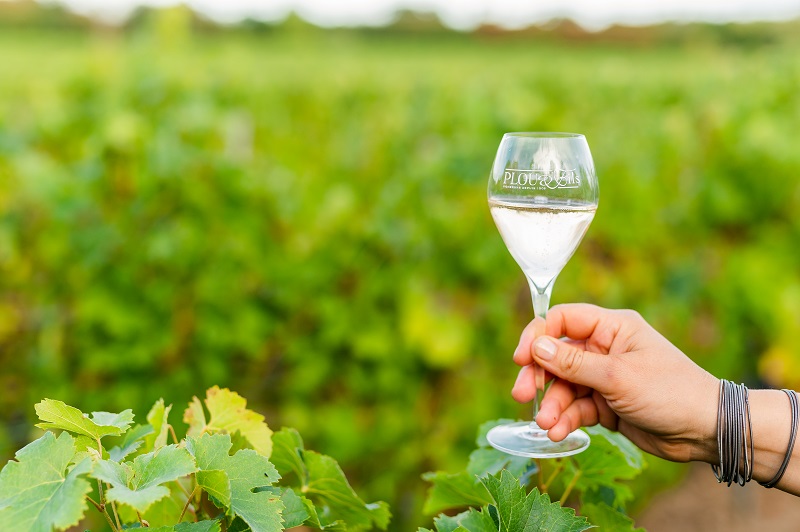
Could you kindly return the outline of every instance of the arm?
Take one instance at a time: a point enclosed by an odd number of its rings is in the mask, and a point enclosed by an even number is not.
[[[539,319],[533,321],[524,331],[514,355],[515,362],[523,367],[511,394],[520,402],[530,401],[534,394],[534,363],[558,378],[548,391],[541,405],[537,421],[554,441],[559,441],[577,427],[599,423],[612,430],[618,430],[645,451],[672,461],[700,461],[719,463],[716,433],[720,381],[698,366],[650,326],[636,312],[609,310],[590,305],[559,305],[550,310],[546,324]],[[791,423],[790,404],[785,393],[775,390],[751,390],[750,395],[751,417],[754,441],[754,479],[764,482],[771,479],[778,469],[787,450]],[[800,496],[800,443],[798,443],[778,488]],[[568,341],[557,340],[566,336]]]

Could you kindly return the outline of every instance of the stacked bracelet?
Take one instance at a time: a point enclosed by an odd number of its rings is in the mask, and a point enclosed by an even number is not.
[[[722,379],[720,383],[717,436],[720,464],[711,466],[719,483],[726,482],[729,487],[734,482],[743,486],[752,479],[754,464],[754,451],[752,427],[750,419],[749,392],[746,386]],[[782,389],[789,399],[791,412],[791,425],[789,442],[786,454],[775,476],[770,481],[759,484],[768,488],[776,486],[782,478],[787,468],[792,455],[800,424],[800,401],[796,392],[786,389]]]
[[[720,383],[720,391],[718,411],[718,427],[717,436],[720,464],[711,466],[719,483],[726,482],[729,487],[734,482],[742,486],[752,478],[754,464],[752,427],[750,420],[749,394],[746,386],[722,379]]]
[[[789,397],[792,419],[790,437],[787,452],[782,463],[775,476],[769,481],[765,483],[758,482],[764,487],[771,488],[777,485],[780,481],[787,467],[793,452],[795,442],[800,421],[800,405],[798,405],[798,398],[796,393],[790,390],[784,389],[782,390]]]

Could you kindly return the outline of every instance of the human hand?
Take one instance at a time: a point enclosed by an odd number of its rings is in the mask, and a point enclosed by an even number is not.
[[[560,441],[580,426],[597,424],[622,433],[643,450],[669,460],[683,462],[694,460],[713,462],[718,460],[716,433],[719,381],[696,364],[648,324],[638,313],[628,310],[611,310],[587,304],[557,305],[548,311],[546,323],[539,317],[526,326],[514,355],[514,362],[523,366],[511,394],[520,403],[534,399],[536,364],[557,378],[545,394],[536,420],[553,441]]]

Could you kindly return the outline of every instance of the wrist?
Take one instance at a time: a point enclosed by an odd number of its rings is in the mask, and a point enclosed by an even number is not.
[[[700,396],[696,401],[697,410],[693,414],[693,418],[696,422],[692,436],[691,461],[700,461],[712,464],[719,464],[719,453],[717,433],[718,429],[718,419],[720,380],[710,374],[706,373],[706,377],[701,385],[697,389]]]

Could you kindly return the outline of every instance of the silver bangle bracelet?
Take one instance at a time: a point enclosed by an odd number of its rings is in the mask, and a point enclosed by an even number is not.
[[[749,401],[749,392],[746,386],[722,379],[720,385],[717,437],[720,463],[711,467],[719,483],[725,482],[729,486],[734,482],[743,486],[752,479],[754,464],[754,450]]]

